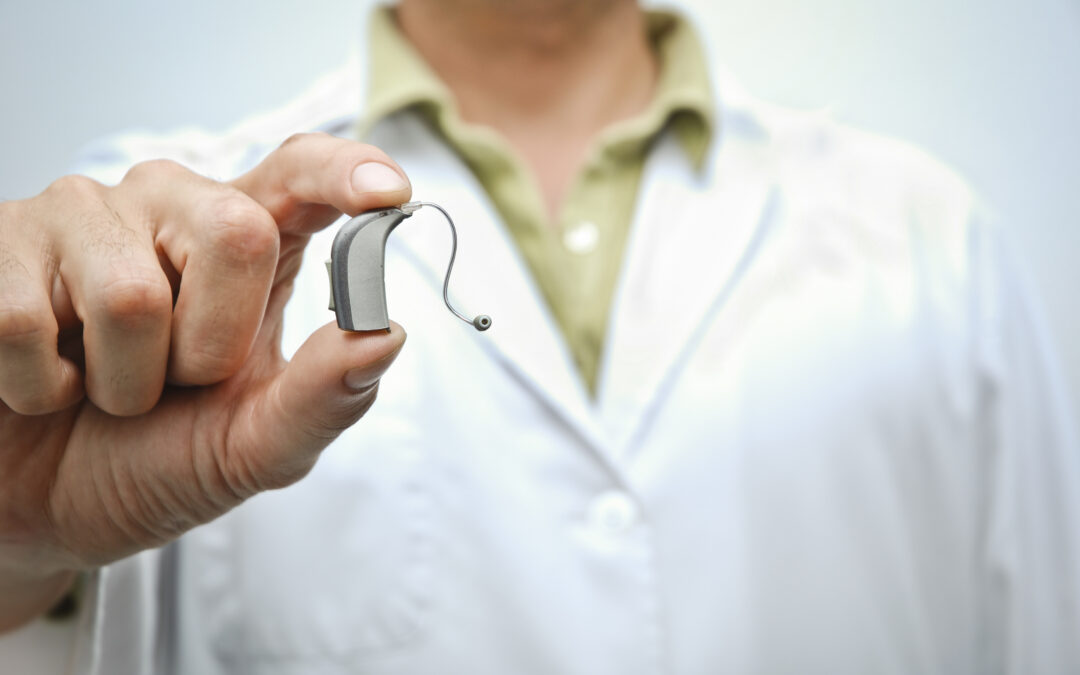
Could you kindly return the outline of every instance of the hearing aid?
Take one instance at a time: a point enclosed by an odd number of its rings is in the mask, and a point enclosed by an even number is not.
[[[453,220],[445,209],[433,202],[409,202],[398,206],[364,212],[346,222],[341,228],[333,241],[330,258],[326,263],[331,288],[329,309],[335,312],[339,327],[346,331],[390,330],[385,291],[385,247],[389,236],[396,227],[423,207],[430,207],[440,212],[445,218],[451,230],[452,240],[451,250],[443,285],[443,300],[450,312],[479,331],[486,331],[493,323],[488,315],[479,315],[470,319],[452,306],[448,297],[448,285],[457,250],[457,233]]]

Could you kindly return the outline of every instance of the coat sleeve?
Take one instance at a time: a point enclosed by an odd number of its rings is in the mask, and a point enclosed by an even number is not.
[[[981,381],[981,441],[988,456],[986,526],[984,539],[984,602],[986,622],[978,654],[987,661],[978,672],[1020,674],[1080,673],[1080,451],[1061,367],[1055,356],[1049,331],[1034,295],[1028,291],[1022,272],[1011,259],[1005,237],[984,228],[975,232],[972,245],[975,288],[976,351]]]
[[[0,664],[4,664],[5,671],[25,675],[103,675],[107,673],[158,673],[168,652],[161,649],[170,615],[169,602],[162,602],[163,586],[162,569],[170,548],[146,551],[89,573],[76,614],[59,622],[39,619],[16,631],[0,638]]]

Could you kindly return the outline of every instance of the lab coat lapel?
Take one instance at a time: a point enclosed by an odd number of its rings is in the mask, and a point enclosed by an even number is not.
[[[630,237],[609,326],[599,397],[603,425],[616,454],[630,450],[671,388],[709,318],[719,311],[749,260],[757,233],[763,229],[773,191],[773,178],[767,167],[760,128],[736,115],[724,117],[706,168],[696,171],[670,132],[657,143],[646,167],[638,212]]]
[[[493,317],[492,329],[476,337],[491,357],[499,361],[580,434],[594,449],[603,451],[606,444],[588,396],[554,322],[519,253],[477,180],[457,156],[431,136],[432,132],[412,115],[402,114],[383,122],[373,133],[370,141],[386,149],[412,178],[415,198],[441,204],[452,215],[459,232],[459,249],[449,289],[450,301],[470,316],[482,312]],[[424,270],[440,293],[449,253],[449,236],[442,225],[435,222],[432,227],[400,228],[390,240],[408,251],[410,258]],[[422,210],[416,217],[437,217]]]

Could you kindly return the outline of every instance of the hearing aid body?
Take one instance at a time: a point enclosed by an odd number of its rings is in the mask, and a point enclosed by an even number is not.
[[[450,226],[452,235],[452,248],[443,287],[443,299],[449,311],[481,332],[491,327],[491,318],[483,314],[471,319],[458,312],[450,303],[448,297],[448,283],[456,254],[457,242],[456,228],[448,213],[439,205],[428,202],[410,202],[396,207],[378,209],[362,213],[346,222],[335,237],[332,247],[330,260],[326,263],[331,285],[330,310],[334,311],[340,328],[347,331],[389,330],[389,324],[384,281],[386,241],[393,230],[423,206],[429,206],[441,212]]]

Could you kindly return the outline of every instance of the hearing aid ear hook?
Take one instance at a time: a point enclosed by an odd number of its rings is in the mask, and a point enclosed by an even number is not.
[[[491,327],[491,317],[481,314],[471,320],[452,306],[448,297],[449,280],[456,256],[457,242],[456,227],[448,212],[439,205],[429,202],[409,202],[398,207],[364,212],[344,224],[334,239],[330,259],[326,263],[331,285],[330,310],[334,311],[340,328],[347,331],[390,330],[386,302],[384,276],[385,245],[389,235],[403,220],[411,216],[424,205],[440,211],[449,224],[452,237],[452,246],[443,286],[443,298],[447,308],[457,317],[482,332]]]

